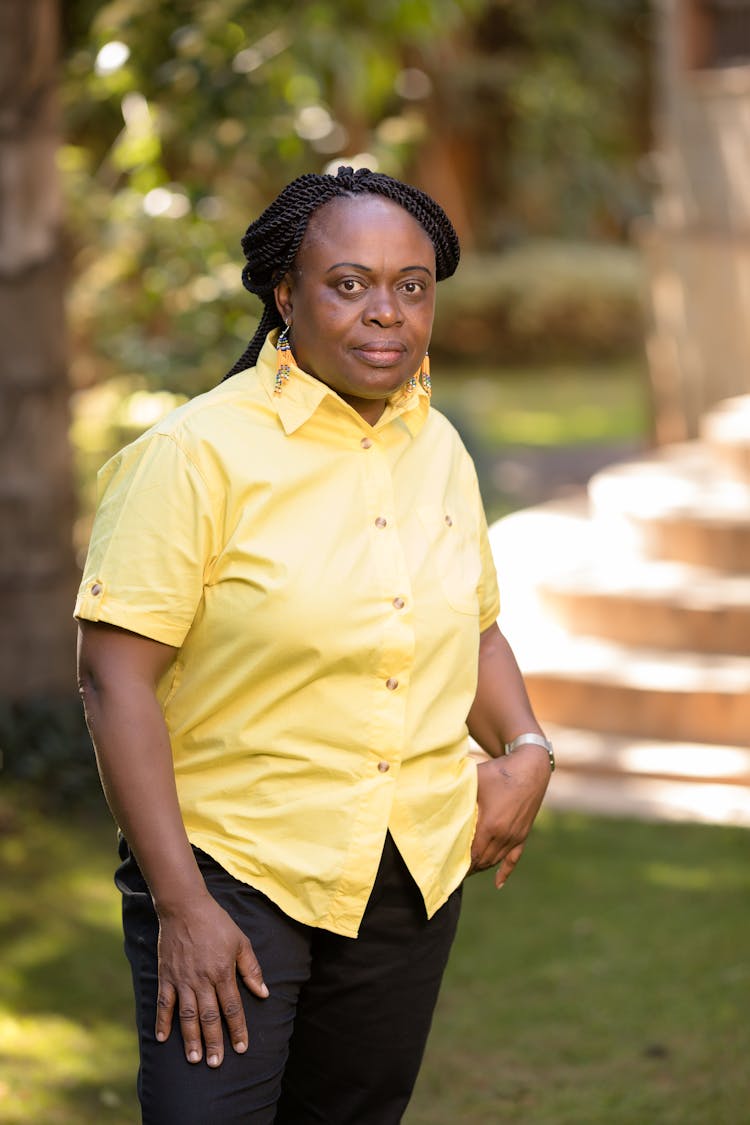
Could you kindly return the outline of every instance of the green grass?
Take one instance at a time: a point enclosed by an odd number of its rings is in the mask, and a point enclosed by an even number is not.
[[[655,825],[546,814],[539,823],[519,869],[499,896],[485,876],[468,881],[459,942],[450,964],[417,1092],[406,1120],[407,1125],[498,1125],[746,1125],[750,1120],[750,963],[747,952],[750,929],[750,872],[747,831],[706,826]]]
[[[496,893],[488,876],[477,876],[467,884],[463,917],[418,1087],[404,1125],[505,1125],[746,1125],[750,1120],[750,962],[747,951],[750,928],[750,871],[747,832],[706,826],[653,825],[546,813],[540,820],[519,869],[502,892]],[[115,857],[113,832],[106,812],[84,821],[39,815],[29,790],[12,789],[0,809],[0,1120],[6,1125],[132,1125],[138,1118],[133,1088],[136,1064],[129,975],[121,948],[117,897],[110,876]]]
[[[644,362],[635,359],[557,366],[547,365],[522,368],[453,367],[436,372],[433,380],[435,405],[454,419],[483,447],[496,450],[504,445],[529,445],[538,447],[613,442],[642,438],[649,428],[647,382]]]

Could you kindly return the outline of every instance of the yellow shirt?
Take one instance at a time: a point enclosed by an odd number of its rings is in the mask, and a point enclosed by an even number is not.
[[[82,619],[107,622],[174,646],[180,651],[158,688],[171,740],[181,810],[189,838],[239,879],[261,890],[293,919],[354,937],[373,883],[388,828],[423,895],[429,915],[437,910],[467,872],[476,811],[476,767],[467,754],[466,717],[476,689],[479,633],[498,616],[498,593],[474,468],[456,432],[419,389],[395,395],[374,427],[322,383],[295,367],[281,395],[274,395],[275,351],[271,334],[254,369],[242,372],[175,411],[108,462],[100,472],[100,501],[75,613]]]

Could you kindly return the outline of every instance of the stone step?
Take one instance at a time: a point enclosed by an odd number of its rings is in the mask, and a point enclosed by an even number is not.
[[[750,572],[750,483],[728,477],[723,465],[705,445],[695,442],[665,448],[647,458],[606,469],[592,477],[588,489],[593,517],[600,526],[602,536],[622,544],[622,550],[652,558],[669,559],[731,572]]]
[[[704,784],[750,787],[750,746],[665,740],[596,732],[580,728],[547,724],[546,730],[555,747],[557,766],[556,774],[561,771],[613,778],[626,774],[643,778]]]
[[[545,798],[545,808],[600,815],[659,821],[690,821],[746,827],[750,828],[750,788],[662,780],[625,775],[614,784],[610,779],[601,777],[582,777],[574,773],[556,773]]]
[[[519,658],[531,700],[540,720],[641,737],[750,746],[750,657],[681,653],[627,647],[592,638],[550,634],[546,642],[543,635]]]
[[[545,799],[545,807],[651,820],[693,821],[750,827],[750,750],[746,747],[640,739],[548,725],[547,732],[555,745],[558,764]]]
[[[704,568],[669,562],[644,562],[629,559],[624,563],[611,560],[604,566],[591,562],[563,574],[556,574],[540,581],[539,592],[543,607],[570,632],[607,638],[621,644],[642,645],[679,651],[712,652],[750,656],[750,575],[723,574]]]
[[[750,482],[750,395],[745,395],[723,401],[703,418],[701,424],[701,435],[704,442],[711,450],[715,458],[722,463],[730,474],[740,479]]]
[[[557,766],[545,798],[547,808],[653,820],[689,821],[750,827],[750,749],[738,746],[677,742],[629,737],[546,724],[546,732],[555,745]],[[471,754],[479,761],[487,757],[476,747]]]

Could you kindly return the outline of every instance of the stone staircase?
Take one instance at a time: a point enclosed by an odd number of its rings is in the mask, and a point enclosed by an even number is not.
[[[750,826],[750,395],[723,402],[704,419],[700,441],[664,447],[650,456],[603,470],[592,478],[585,494],[518,512],[494,524],[490,533],[503,599],[500,622],[519,660],[536,713],[554,740],[559,764],[547,798],[550,806],[667,819],[693,819]]]

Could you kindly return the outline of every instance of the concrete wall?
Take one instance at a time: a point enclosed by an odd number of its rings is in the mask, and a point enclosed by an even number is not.
[[[655,160],[659,183],[652,224],[644,224],[640,236],[648,267],[651,326],[647,343],[656,409],[656,437],[661,442],[696,436],[700,413],[721,398],[750,391],[750,62],[718,67],[703,64],[711,60],[712,29],[706,6],[698,0],[657,0],[657,152]]]

